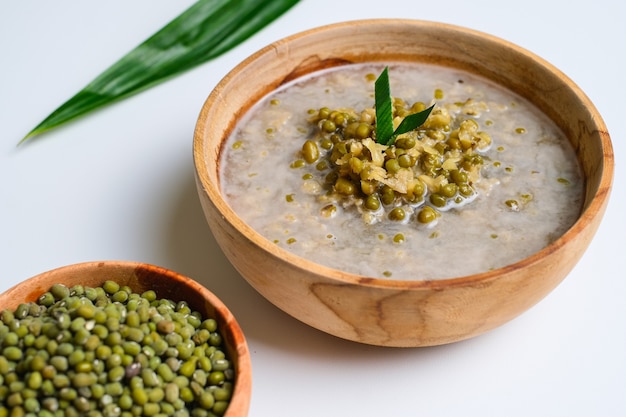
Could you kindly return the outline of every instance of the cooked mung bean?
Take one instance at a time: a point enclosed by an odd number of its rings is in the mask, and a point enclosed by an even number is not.
[[[120,417],[174,415],[178,417],[223,415],[233,392],[234,370],[223,349],[221,336],[214,318],[204,318],[186,303],[157,298],[154,290],[139,294],[111,280],[96,288],[77,286],[69,288],[56,283],[34,303],[22,303],[13,312],[6,309],[0,312],[0,417],[43,416],[87,416]]]

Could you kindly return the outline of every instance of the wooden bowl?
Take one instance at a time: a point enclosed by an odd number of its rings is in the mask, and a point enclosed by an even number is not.
[[[585,94],[560,71],[539,57],[513,44],[483,33],[450,25],[423,21],[382,19],[341,23],[306,31],[276,42],[252,55],[231,71],[212,91],[201,110],[194,135],[194,159],[199,196],[210,228],[228,259],[247,281],[272,303],[303,322],[338,337],[373,345],[407,347],[445,344],[476,336],[509,321],[538,302],[563,280],[583,254],[596,231],[607,206],[613,175],[613,155],[609,135],[600,115]],[[263,96],[293,79],[319,69],[350,63],[394,61],[424,62],[459,68],[487,78],[530,100],[562,129],[572,143],[582,167],[585,180],[584,206],[578,220],[564,235],[542,250],[516,263],[496,270],[452,279],[402,281],[361,276],[327,268],[287,252],[263,237],[240,219],[224,200],[220,190],[219,159],[222,145],[242,115]]]
[[[166,298],[176,301],[187,301],[192,309],[200,312],[207,317],[213,317],[218,323],[218,330],[223,337],[227,354],[233,362],[235,373],[234,391],[225,415],[229,417],[242,417],[248,415],[251,393],[251,365],[248,347],[240,326],[226,306],[209,290],[192,279],[158,266],[140,263],[120,261],[102,261],[74,264],[45,272],[20,283],[0,295],[0,310],[8,308],[14,310],[21,303],[35,301],[56,282],[69,286],[78,285],[96,287],[100,286],[108,279],[130,287],[134,291],[140,293],[150,289],[154,290],[159,298]]]

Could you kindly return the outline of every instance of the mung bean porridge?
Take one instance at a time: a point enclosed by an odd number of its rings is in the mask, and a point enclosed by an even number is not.
[[[371,277],[405,280],[453,278],[488,271],[525,259],[558,238],[576,221],[582,207],[583,183],[576,155],[564,134],[551,121],[526,100],[486,80],[463,71],[426,64],[393,63],[388,65],[395,127],[408,115],[435,104],[425,123],[413,131],[397,136],[390,146],[375,142],[374,80],[385,66],[374,64],[355,64],[324,70],[293,81],[262,99],[243,117],[221,150],[220,186],[229,205],[247,223],[267,239],[297,255],[332,268]]]

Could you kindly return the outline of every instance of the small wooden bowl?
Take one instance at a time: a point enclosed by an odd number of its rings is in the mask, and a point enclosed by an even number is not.
[[[0,310],[8,308],[14,310],[20,303],[34,302],[56,282],[68,286],[79,285],[95,287],[101,286],[108,279],[130,287],[134,291],[140,293],[150,289],[154,290],[159,298],[165,298],[177,301],[187,301],[192,309],[200,312],[207,317],[213,317],[218,323],[218,329],[223,337],[227,354],[233,362],[235,370],[235,380],[234,391],[225,415],[229,417],[243,417],[248,415],[251,393],[251,365],[248,347],[241,328],[227,307],[210,291],[195,281],[170,270],[149,264],[121,261],[101,261],[75,264],[58,268],[35,276],[11,288],[0,295]]]
[[[587,97],[570,79],[544,60],[518,46],[486,34],[450,25],[423,21],[382,19],[341,23],[306,31],[276,42],[251,56],[231,71],[213,90],[201,110],[194,135],[194,158],[198,191],[210,228],[230,262],[253,287],[271,302],[296,318],[318,329],[346,339],[373,345],[410,347],[444,344],[476,336],[511,320],[538,302],[563,280],[583,254],[596,231],[607,206],[613,175],[613,153],[609,135],[600,115]],[[245,224],[225,202],[220,190],[219,159],[222,145],[242,115],[265,94],[300,76],[324,68],[349,63],[395,61],[425,62],[458,68],[487,78],[530,100],[563,130],[573,145],[582,167],[586,183],[583,209],[577,221],[564,235],[542,250],[517,263],[493,271],[450,279],[405,281],[365,277],[327,268],[296,256],[278,247]]]

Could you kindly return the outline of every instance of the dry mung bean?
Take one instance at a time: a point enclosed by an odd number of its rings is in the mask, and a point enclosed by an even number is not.
[[[43,416],[86,416],[121,417],[173,415],[179,417],[200,415],[209,417],[223,415],[233,392],[234,370],[226,355],[215,318],[204,318],[186,303],[157,298],[154,290],[139,294],[111,280],[96,288],[55,284],[34,303],[22,303],[13,311],[6,309],[0,312],[0,417]]]

